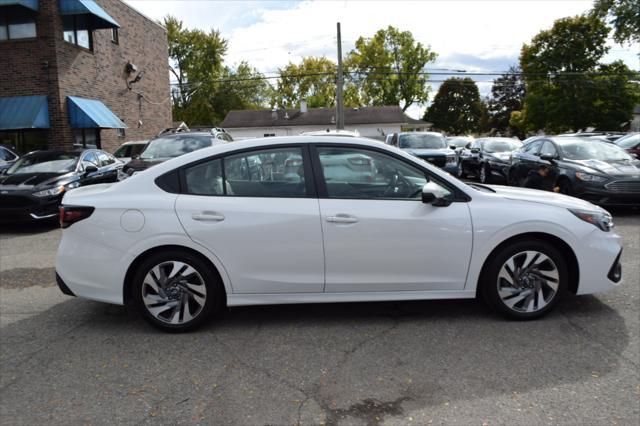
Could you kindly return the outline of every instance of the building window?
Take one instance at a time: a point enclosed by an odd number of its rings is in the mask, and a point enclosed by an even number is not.
[[[2,10],[0,8],[0,41],[5,40],[32,38],[36,38],[36,28],[35,17],[27,11],[23,11],[18,9]]]
[[[47,130],[28,129],[27,130],[0,131],[0,145],[6,146],[20,154],[25,154],[32,151],[44,149],[47,149]]]
[[[124,138],[126,134],[125,133],[125,129],[123,128],[117,128],[116,130],[118,138]],[[120,120],[123,121],[124,123],[124,120]]]
[[[117,44],[119,44],[119,39],[118,28],[111,28],[111,39],[112,43]]]
[[[65,41],[72,44],[91,50],[92,50],[92,33],[87,16],[83,15],[73,15],[69,16],[63,16],[63,36]]]
[[[100,129],[96,128],[92,128],[90,129],[74,129],[73,132],[74,137],[74,141],[73,148],[94,148],[101,149],[100,136]]]

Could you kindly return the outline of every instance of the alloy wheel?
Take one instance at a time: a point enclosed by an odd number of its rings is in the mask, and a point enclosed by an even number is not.
[[[498,294],[503,304],[511,310],[522,313],[532,313],[540,311],[551,302],[558,292],[560,274],[556,265],[551,258],[541,252],[532,250],[520,252],[512,256],[504,263],[499,272],[497,280],[497,286]]]
[[[187,323],[200,314],[206,302],[207,292],[204,280],[195,268],[186,263],[178,261],[165,261],[152,267],[145,276],[141,289],[142,293],[142,300],[147,311],[155,318],[165,323],[177,325]]]

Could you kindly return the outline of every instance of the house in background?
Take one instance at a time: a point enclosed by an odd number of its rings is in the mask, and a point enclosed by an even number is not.
[[[46,148],[100,147],[112,151],[127,140],[149,139],[163,129],[171,126],[171,113],[167,35],[164,28],[119,0],[0,0],[0,56],[3,65],[0,71],[0,144],[11,146],[21,153]]]
[[[334,108],[307,108],[303,101],[300,108],[292,108],[277,110],[233,110],[229,112],[221,124],[231,135],[235,139],[277,136],[298,135],[304,132],[319,131],[335,129],[336,121]],[[397,106],[345,108],[345,130],[358,132],[360,136],[383,140],[387,134],[401,131],[405,128],[424,130],[428,128],[431,124],[418,120],[412,119],[405,115],[401,108]]]

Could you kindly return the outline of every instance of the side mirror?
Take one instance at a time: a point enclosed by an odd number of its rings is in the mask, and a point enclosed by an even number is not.
[[[480,153],[480,149],[478,148],[471,148],[470,151],[472,153]]]
[[[552,162],[558,157],[553,155],[543,154],[545,155],[540,155],[540,159],[546,161]]]
[[[449,148],[452,150],[456,150],[457,148],[458,147],[454,145],[450,145]]]
[[[139,159],[140,155],[141,154],[134,154],[136,155],[132,155],[131,158],[132,160]]]
[[[422,202],[426,204],[430,204],[434,206],[441,207],[445,207],[451,204],[451,201],[446,198],[447,194],[440,186],[432,182],[430,182],[423,186],[422,193]]]
[[[84,167],[84,174],[86,175],[97,172],[98,170],[99,169],[95,166],[93,165],[89,165]]]

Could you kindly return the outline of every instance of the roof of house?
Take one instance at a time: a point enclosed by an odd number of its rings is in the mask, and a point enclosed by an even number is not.
[[[269,109],[257,110],[231,110],[220,125],[224,128],[267,127],[317,125],[335,126],[335,108],[309,108],[307,112],[301,113],[299,108],[290,108],[276,110],[277,118],[274,118],[274,111]],[[387,124],[391,123],[408,124],[411,119],[405,115],[399,106],[383,106],[377,107],[345,108],[345,124]]]

